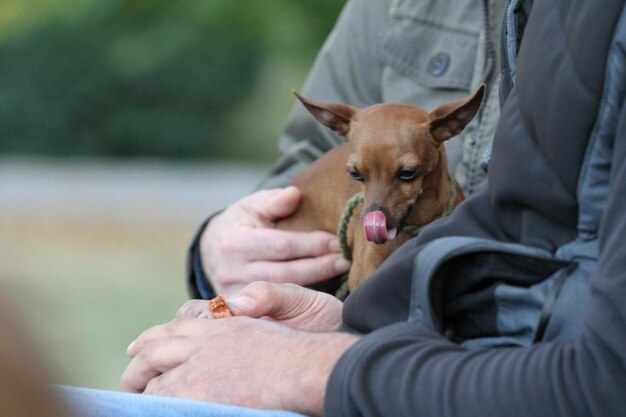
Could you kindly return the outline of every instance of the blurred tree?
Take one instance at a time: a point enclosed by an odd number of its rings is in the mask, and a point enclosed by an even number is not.
[[[242,143],[255,142],[257,138],[240,139],[252,131],[240,128],[247,118],[241,111],[255,112],[254,107],[241,104],[252,101],[256,91],[267,92],[261,82],[267,80],[267,68],[273,68],[285,76],[272,77],[280,84],[282,78],[294,79],[302,76],[304,67],[292,63],[310,62],[333,23],[342,4],[340,0],[259,0],[255,1],[211,0],[8,0],[0,5],[0,15],[4,16],[4,30],[0,31],[0,152],[54,155],[148,156],[171,157],[251,157],[240,151]],[[268,141],[273,142],[286,111],[264,127]],[[287,89],[279,94],[291,98]]]

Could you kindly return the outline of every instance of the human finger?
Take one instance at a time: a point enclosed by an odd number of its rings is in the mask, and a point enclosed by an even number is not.
[[[334,277],[342,274],[348,271],[350,267],[350,262],[346,261],[341,255],[337,254],[327,255],[281,262],[268,262],[262,261],[250,263],[243,268],[243,271],[246,275],[255,277],[258,281],[265,281],[279,283],[285,283],[289,282],[304,286],[308,286]]]
[[[246,235],[233,235],[222,240],[223,252],[243,255],[247,261],[282,261],[340,253],[339,243],[337,238],[334,234],[323,231],[306,232],[281,230],[268,228],[250,229]]]
[[[180,307],[176,313],[176,318],[199,318],[203,317],[207,313],[209,309],[207,300],[193,299],[195,300],[189,300]],[[207,317],[211,317],[208,314]]]
[[[153,339],[142,344],[141,348],[133,358],[123,373],[121,380],[121,391],[142,393],[149,381],[160,374],[178,366],[186,361],[193,348],[192,338],[176,336],[157,339]]]
[[[297,187],[293,186],[284,188],[280,188],[258,191],[244,198],[232,206],[234,211],[243,210],[247,220],[257,221],[261,223],[253,225],[260,227],[271,223],[280,218],[285,217],[293,213],[299,205],[301,193]]]
[[[343,303],[331,295],[294,284],[278,284],[260,281],[251,284],[226,300],[227,304],[234,315],[243,315],[254,318],[268,317],[274,321],[278,321],[291,327],[311,331],[329,331],[336,330],[341,322],[341,314]]]
[[[154,377],[147,383],[143,393],[149,395],[156,395],[166,397],[176,397],[177,395],[176,383],[181,381],[179,377],[180,370],[184,367],[181,366],[174,368]]]
[[[168,337],[181,336],[192,336],[197,335],[205,331],[204,321],[194,320],[187,318],[180,318],[167,323],[151,327],[140,334],[127,348],[127,353],[131,358],[137,355],[142,349],[145,344],[152,340]]]
[[[301,314],[312,306],[315,301],[317,291],[294,284],[289,283],[283,284],[272,283],[263,281],[258,281],[250,284],[236,294],[228,298],[226,301],[232,312],[236,315],[245,315],[249,317],[256,318],[267,316],[276,319],[287,317],[291,317]]]

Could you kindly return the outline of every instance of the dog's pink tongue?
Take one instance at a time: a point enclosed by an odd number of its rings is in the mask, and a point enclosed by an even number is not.
[[[366,213],[363,220],[364,229],[365,235],[367,240],[377,244],[382,244],[389,240],[393,240],[397,234],[397,230],[395,228],[388,231],[386,223],[386,215],[380,210]]]

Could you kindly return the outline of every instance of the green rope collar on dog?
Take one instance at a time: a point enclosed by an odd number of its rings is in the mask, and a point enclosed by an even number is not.
[[[356,194],[347,202],[341,215],[337,230],[337,234],[339,241],[340,250],[344,258],[349,261],[352,261],[351,251],[347,239],[347,229],[355,208],[364,201],[364,193],[362,192]],[[445,217],[452,213],[457,196],[456,181],[449,173],[448,175],[448,180],[450,187],[450,191],[448,201],[444,210],[438,218]],[[416,237],[427,224],[423,224],[421,225],[405,225],[401,231],[408,233]]]
[[[350,261],[352,260],[351,251],[347,241],[347,230],[350,219],[357,205],[358,205],[364,201],[364,193],[361,192],[354,195],[346,204],[342,212],[337,229],[337,235],[339,240],[339,244],[342,255],[346,260]]]

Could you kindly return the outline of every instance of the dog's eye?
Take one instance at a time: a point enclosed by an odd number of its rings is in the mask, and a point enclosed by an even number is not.
[[[406,182],[414,180],[419,174],[421,170],[420,168],[413,169],[409,169],[407,168],[405,169],[400,169],[398,172],[397,177],[402,181],[406,181]]]
[[[352,178],[357,181],[362,182],[364,181],[364,179],[358,171],[352,168],[348,168],[347,171]]]

